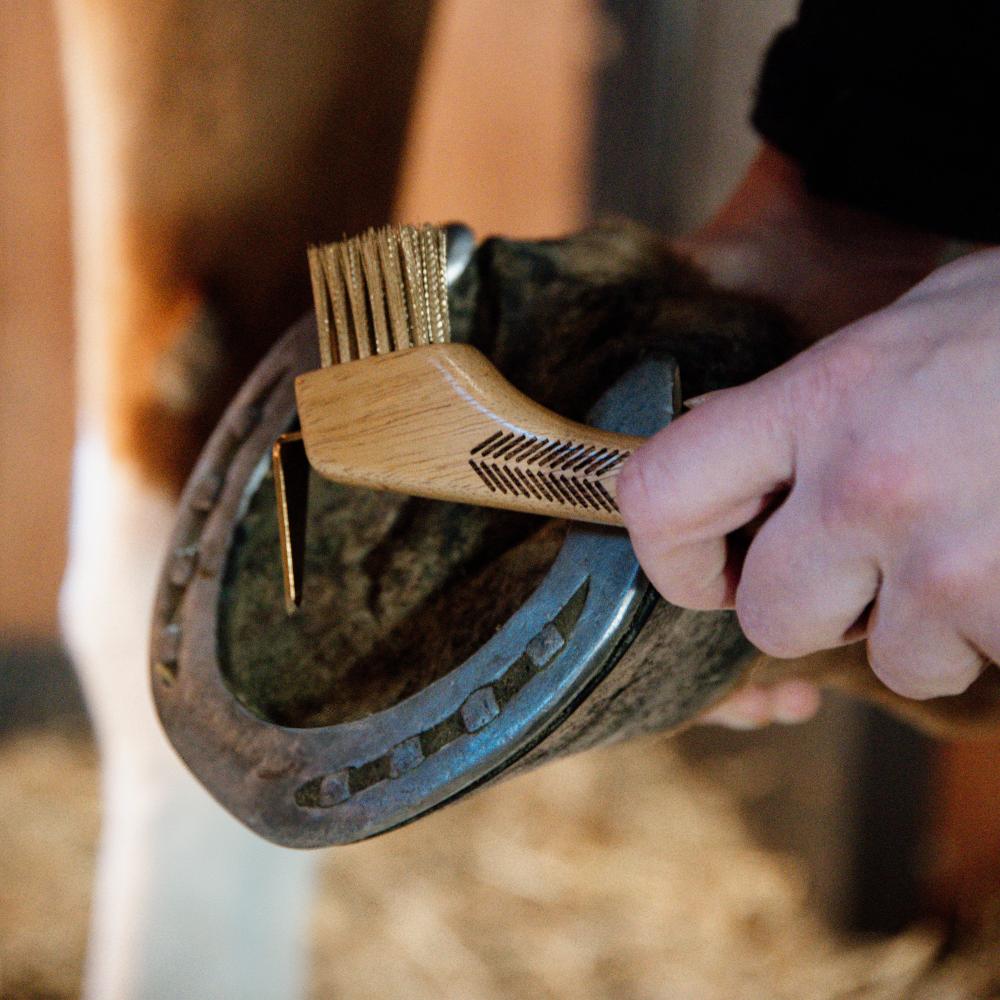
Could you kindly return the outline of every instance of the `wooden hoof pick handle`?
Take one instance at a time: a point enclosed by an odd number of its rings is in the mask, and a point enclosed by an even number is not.
[[[296,394],[306,452],[312,467],[327,478],[347,484],[582,521],[620,526],[622,522],[615,500],[617,474],[642,438],[602,431],[558,416],[517,391],[476,348],[451,342],[374,357],[360,363],[333,366],[306,373],[296,380]]]

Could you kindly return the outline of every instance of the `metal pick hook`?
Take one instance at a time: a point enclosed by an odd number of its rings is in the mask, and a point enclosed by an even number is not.
[[[306,533],[308,514],[308,491],[310,468],[301,432],[282,434],[272,446],[272,467],[275,486],[286,612],[293,615],[301,604],[304,578]]]

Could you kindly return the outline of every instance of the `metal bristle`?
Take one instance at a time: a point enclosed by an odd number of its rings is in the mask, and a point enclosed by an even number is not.
[[[316,312],[320,353],[322,366],[333,365],[334,357],[331,331],[330,304],[327,289],[328,285],[324,270],[322,248],[312,245],[307,248],[311,282]]]
[[[375,352],[379,354],[387,353],[391,350],[385,305],[384,278],[379,256],[377,232],[370,230],[359,239],[363,270],[367,291],[367,303],[372,323],[375,345]]]
[[[351,321],[352,345],[357,351],[356,357],[360,359],[370,356],[372,352],[369,332],[366,288],[363,278],[359,240],[353,239],[341,242],[339,246],[339,258],[346,289]]]
[[[402,266],[412,341],[415,347],[429,343],[424,291],[425,283],[425,275],[420,253],[418,231],[412,227],[401,227],[399,234]]]
[[[448,338],[448,324],[444,258],[445,253],[443,241],[444,233],[429,226],[424,226],[420,232],[420,250],[425,272],[426,305],[428,316],[430,341],[443,344]],[[444,302],[442,307],[442,289],[444,293]]]
[[[339,257],[335,243],[323,248],[324,273],[327,281],[332,311],[332,320],[336,343],[336,362],[351,361],[351,341],[346,289],[341,274]]]
[[[449,342],[451,337],[447,279],[447,236],[444,229],[437,229],[437,245],[435,279],[433,287],[437,294],[440,321],[439,334],[439,342]]]
[[[310,247],[308,253],[320,341],[321,363],[329,365],[432,343],[444,343],[450,339],[446,279],[446,235],[444,230],[427,224],[419,228],[407,226],[372,229],[358,237],[318,247]]]
[[[379,255],[382,267],[388,314],[389,329],[392,337],[392,350],[399,350],[414,346],[410,336],[410,324],[406,303],[400,254],[400,244],[397,230],[391,227],[384,227],[378,234]]]

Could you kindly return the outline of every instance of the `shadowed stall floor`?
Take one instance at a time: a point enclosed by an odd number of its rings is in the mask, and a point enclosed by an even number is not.
[[[676,741],[645,740],[556,762],[368,843],[330,851],[323,856],[321,897],[312,918],[313,996],[366,1000],[406,997],[410,1000],[545,998],[712,1000],[830,1000],[847,997],[869,1000],[984,1000],[1000,993],[1000,900],[994,901],[994,918],[974,939],[953,943],[945,956],[942,930],[918,926],[890,939],[848,940],[829,931],[813,910],[804,871],[795,861],[757,846],[740,817],[740,793],[752,789],[738,755],[694,764],[682,758]],[[78,729],[35,728],[0,741],[0,995],[6,999],[77,997],[98,821],[95,757],[89,738]]]

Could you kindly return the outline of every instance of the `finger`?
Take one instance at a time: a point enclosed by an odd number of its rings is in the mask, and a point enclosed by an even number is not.
[[[944,554],[932,552],[922,560],[924,575],[920,592],[925,605],[932,605],[938,614],[954,624],[955,628],[986,659],[996,663],[1000,662],[1000,616],[996,613],[1000,605],[1000,555],[995,555],[1000,549],[996,537],[979,537],[975,541],[953,542]]]
[[[790,426],[784,415],[784,406],[774,373],[750,384],[716,393],[642,445],[626,464],[617,482],[617,502],[633,540],[645,546],[647,538],[673,547],[723,536],[759,513],[760,499],[792,479],[793,451]]]
[[[648,538],[632,541],[637,557],[654,587],[668,601],[679,606],[699,610],[713,610],[733,607],[736,587],[736,574],[731,571],[727,540],[723,538],[669,548],[657,546],[657,540]]]
[[[980,655],[983,666],[1000,664],[1000,622],[995,621],[995,608],[1000,606],[1000,602],[994,600],[991,604],[991,611],[982,614],[978,608],[969,616],[971,620],[966,627],[959,625],[960,632]]]
[[[665,599],[682,607],[698,610],[730,609],[734,606],[736,589],[747,544],[773,506],[773,495],[755,499],[737,514],[744,529],[735,534],[674,546],[668,536],[653,535],[631,539],[637,556],[651,582]]]
[[[838,646],[852,640],[852,629],[876,595],[879,584],[879,571],[874,559],[849,538],[833,537],[814,517],[814,507],[799,489],[794,489],[783,505],[761,526],[744,559],[735,604],[743,631],[754,645],[772,656],[788,658]]]
[[[699,718],[699,723],[720,725],[728,728],[742,730],[759,728],[770,723],[795,724],[804,723],[813,717],[819,709],[821,698],[818,686],[802,680],[793,680],[767,688],[752,685],[739,690]]]
[[[890,689],[905,697],[925,699],[962,693],[978,677],[986,661],[978,649],[952,626],[923,612],[916,602],[901,588],[886,584],[880,592],[873,611],[868,640],[868,658],[874,672]]]

